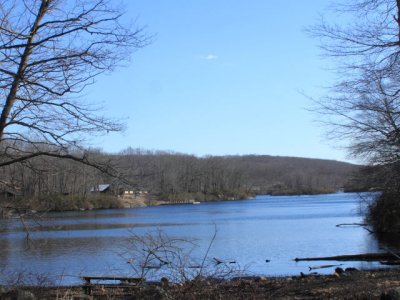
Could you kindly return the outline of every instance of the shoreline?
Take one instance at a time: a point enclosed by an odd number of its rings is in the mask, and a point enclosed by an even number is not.
[[[343,273],[337,272],[330,275],[311,275],[276,277],[239,277],[228,280],[220,280],[212,278],[199,278],[181,283],[169,283],[165,280],[158,283],[153,282],[137,286],[115,286],[109,288],[105,285],[94,285],[91,298],[84,295],[82,286],[77,285],[71,286],[62,286],[40,287],[18,286],[11,288],[0,287],[0,299],[17,299],[23,293],[34,297],[29,299],[114,299],[173,299],[396,299],[393,295],[400,297],[400,269],[355,270]]]
[[[5,218],[15,216],[21,214],[27,216],[39,213],[43,213],[91,211],[99,211],[109,209],[114,209],[137,208],[157,206],[174,205],[186,205],[195,203],[196,204],[218,202],[243,201],[254,199],[258,196],[262,196],[265,194],[257,194],[243,198],[237,198],[231,197],[216,199],[203,199],[200,201],[195,200],[175,201],[177,202],[172,201],[152,199],[147,199],[140,197],[135,198],[127,197],[121,197],[106,195],[102,195],[103,201],[96,206],[92,204],[85,207],[72,205],[72,207],[42,208],[32,205],[19,203],[14,207],[10,204],[0,205],[0,218]],[[267,194],[264,196],[279,197],[314,196],[323,195],[329,195],[341,193],[358,193],[360,192],[347,191],[343,192],[322,193],[308,194],[293,194],[289,193]],[[89,196],[88,200],[92,201]]]

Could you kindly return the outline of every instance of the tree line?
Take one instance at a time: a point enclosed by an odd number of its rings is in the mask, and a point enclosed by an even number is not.
[[[45,202],[61,196],[76,197],[83,199],[91,197],[95,188],[101,184],[110,184],[112,196],[120,196],[125,190],[146,191],[151,199],[172,202],[192,200],[196,201],[245,199],[258,194],[310,194],[335,192],[341,189],[356,188],[350,185],[350,179],[353,173],[358,170],[359,166],[341,162],[326,160],[258,155],[197,157],[193,155],[159,151],[150,151],[128,148],[116,154],[106,153],[100,150],[88,149],[84,155],[112,168],[119,176],[112,176],[94,167],[72,160],[62,160],[50,157],[36,157],[30,160],[6,166],[0,169],[1,183],[3,191],[13,191],[24,199],[35,199]]]

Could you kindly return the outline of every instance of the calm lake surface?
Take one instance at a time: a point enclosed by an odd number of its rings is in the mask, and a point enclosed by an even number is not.
[[[31,220],[27,222],[31,232],[29,242],[20,221],[16,219],[0,220],[0,273],[2,282],[20,272],[46,274],[57,279],[58,284],[80,283],[79,275],[106,275],[115,274],[132,275],[130,266],[121,254],[127,238],[133,233],[142,235],[158,229],[170,236],[196,240],[197,245],[193,255],[204,256],[216,230],[216,237],[212,244],[208,257],[215,257],[224,260],[234,260],[251,275],[289,275],[309,272],[309,266],[329,264],[333,262],[294,262],[293,258],[355,254],[380,251],[378,243],[367,230],[357,226],[335,227],[341,223],[363,223],[360,211],[360,194],[338,194],[310,196],[259,196],[252,200],[203,203],[196,205],[183,205],[61,213],[49,213],[41,220]],[[378,266],[372,263],[350,262],[342,267],[371,268]],[[333,273],[333,268],[317,270],[321,273]]]

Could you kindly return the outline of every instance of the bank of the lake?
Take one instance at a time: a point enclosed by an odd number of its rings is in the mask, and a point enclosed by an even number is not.
[[[22,213],[30,215],[36,212],[42,213],[45,212],[63,212],[74,211],[97,210],[142,207],[164,205],[172,205],[189,204],[207,202],[230,201],[250,200],[262,195],[258,195],[255,193],[250,192],[238,195],[228,194],[221,194],[183,193],[179,193],[160,195],[156,194],[136,195],[119,195],[96,193],[92,193],[83,195],[77,194],[56,194],[26,197],[13,197],[7,200],[2,199],[0,206],[0,218],[3,217],[17,216]],[[312,191],[284,190],[280,190],[272,192],[267,195],[274,196],[303,196],[333,194],[338,192],[330,189],[316,189]],[[361,190],[356,193],[365,193],[366,191]],[[347,191],[344,193],[355,193],[354,191]]]
[[[141,299],[233,299],[347,299],[378,299],[389,300],[400,299],[400,273],[398,269],[390,270],[354,271],[347,274],[315,275],[282,277],[252,277],[223,281],[209,279],[200,279],[177,284],[162,283],[121,288],[115,287],[106,289],[101,286],[94,287],[92,293],[92,299],[122,299],[126,300]],[[0,299],[21,299],[22,294],[31,299],[75,299],[86,299],[81,286],[35,287],[16,286],[0,288]]]
[[[1,199],[0,208],[0,217],[6,217],[35,212],[43,213],[44,212],[62,212],[75,211],[96,210],[126,208],[133,208],[150,206],[167,205],[192,204],[202,202],[229,201],[252,199],[256,197],[254,193],[249,193],[238,195],[225,194],[211,195],[199,193],[180,193],[160,195],[150,193],[134,195],[116,195],[104,193],[90,193],[85,195],[75,194],[56,194],[27,197],[12,197],[9,199]]]

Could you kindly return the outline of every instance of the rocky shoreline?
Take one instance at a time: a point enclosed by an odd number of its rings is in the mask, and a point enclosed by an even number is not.
[[[389,300],[400,299],[400,269],[382,269],[378,270],[360,271],[354,270],[350,272],[336,272],[331,275],[308,275],[284,277],[244,277],[227,280],[221,280],[206,278],[201,278],[178,284],[172,284],[165,280],[159,283],[152,283],[135,286],[114,286],[110,287],[99,285],[93,286],[92,295],[85,295],[81,286],[63,287],[33,287],[21,286],[5,288],[0,288],[0,299],[17,299],[21,300],[48,299],[117,299],[121,300],[140,299],[274,299],[378,299]]]

